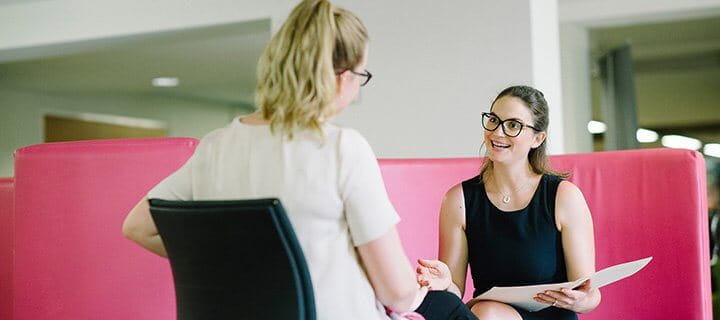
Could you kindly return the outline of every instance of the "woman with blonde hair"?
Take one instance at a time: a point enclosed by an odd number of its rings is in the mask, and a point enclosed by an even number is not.
[[[186,164],[151,190],[128,215],[123,226],[123,234],[157,255],[167,256],[149,212],[147,198],[190,200],[242,199],[278,197],[285,207],[306,258],[314,289],[318,319],[388,319],[385,307],[399,313],[417,310],[430,319],[470,319],[455,316],[464,313],[473,317],[456,297],[450,298],[442,292],[427,294],[429,287],[418,285],[415,273],[404,252],[395,226],[399,218],[388,198],[374,153],[366,141],[357,131],[332,125],[329,121],[349,104],[372,76],[366,69],[368,36],[365,27],[355,15],[324,0],[306,0],[299,4],[267,46],[258,63],[257,112],[234,120],[226,127],[213,131],[202,139],[195,152]],[[439,304],[443,308],[430,307],[430,299],[449,302]]]

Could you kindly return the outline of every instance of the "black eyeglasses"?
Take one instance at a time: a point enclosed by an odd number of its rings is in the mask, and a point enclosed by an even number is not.
[[[361,82],[360,86],[364,86],[369,82],[372,77],[372,74],[367,70],[364,71],[364,73],[360,73],[350,69],[345,69],[358,76],[364,77],[365,79]],[[340,74],[345,71],[345,70],[338,73],[339,74]]]
[[[510,137],[517,137],[522,131],[523,127],[528,127],[536,131],[542,131],[532,126],[524,124],[518,120],[513,119],[501,120],[493,113],[482,113],[482,125],[485,129],[489,131],[493,131],[502,126],[503,133]]]

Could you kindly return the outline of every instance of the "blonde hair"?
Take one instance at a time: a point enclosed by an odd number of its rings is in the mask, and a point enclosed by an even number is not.
[[[326,0],[304,0],[294,8],[288,18],[266,47],[258,63],[258,81],[255,98],[258,109],[269,122],[274,134],[278,129],[289,138],[293,138],[293,133],[301,129],[310,129],[322,134],[322,124],[333,114],[337,89],[336,74],[355,67],[361,63],[368,41],[367,30],[359,19],[353,13],[335,6]]]

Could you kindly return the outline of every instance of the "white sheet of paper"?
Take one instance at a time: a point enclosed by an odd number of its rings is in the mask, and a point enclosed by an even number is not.
[[[506,287],[494,287],[469,301],[468,305],[472,304],[480,300],[491,300],[503,302],[530,311],[539,311],[550,306],[543,303],[537,302],[532,298],[539,293],[548,290],[558,290],[561,288],[574,288],[580,285],[588,279],[591,279],[591,287],[598,288],[607,285],[630,276],[634,274],[646,266],[652,260],[652,256],[645,258],[609,267],[595,273],[593,275],[584,277],[575,281],[560,283],[539,285]]]

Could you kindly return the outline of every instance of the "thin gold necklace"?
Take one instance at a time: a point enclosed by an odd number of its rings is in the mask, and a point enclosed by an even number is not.
[[[523,190],[523,189],[529,185],[532,180],[532,179],[527,180],[525,183],[514,190],[510,190],[512,191],[508,193],[503,192],[500,188],[493,174],[493,182],[494,180],[496,186],[503,197],[502,196],[502,201],[505,205],[509,203],[511,199],[510,195],[513,193],[516,193]]]

